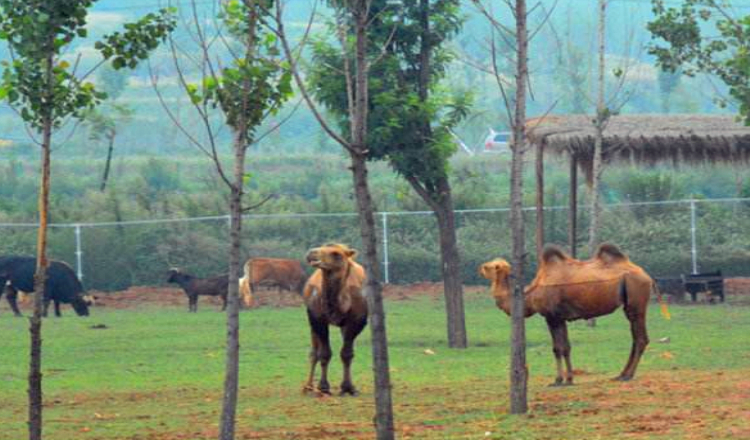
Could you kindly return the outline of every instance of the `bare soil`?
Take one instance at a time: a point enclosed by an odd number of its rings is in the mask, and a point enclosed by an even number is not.
[[[184,293],[180,288],[147,286],[135,286],[123,291],[109,292],[88,291],[97,298],[95,307],[103,307],[119,309],[127,309],[147,305],[178,307],[187,307],[187,299]],[[442,283],[423,282],[406,285],[386,285],[384,289],[384,298],[393,301],[406,301],[418,298],[430,298],[437,301],[443,297]],[[300,307],[303,303],[302,298],[296,293],[274,289],[261,289],[255,292],[255,307]],[[725,292],[728,298],[743,302],[750,301],[750,278],[733,278],[725,280]],[[486,294],[488,286],[464,286],[464,292],[468,295],[479,295]],[[216,297],[200,297],[199,304],[209,304],[218,308],[221,304],[221,300]],[[28,301],[19,301],[22,309],[29,307]],[[706,302],[703,297],[699,297],[700,302]]]

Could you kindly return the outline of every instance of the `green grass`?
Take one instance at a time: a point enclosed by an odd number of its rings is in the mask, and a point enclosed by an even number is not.
[[[531,374],[529,393],[532,415],[521,418],[506,416],[507,400],[509,321],[487,297],[468,294],[466,308],[470,347],[466,350],[447,350],[442,302],[427,298],[387,303],[387,318],[396,418],[402,438],[485,438],[507,438],[597,438],[594,426],[600,418],[610,439],[630,431],[615,424],[608,427],[607,402],[624,406],[617,391],[628,390],[656,401],[640,410],[665,408],[672,400],[659,383],[671,382],[691,396],[692,377],[745,378],[750,370],[747,336],[750,332],[750,308],[731,305],[671,307],[672,321],[665,321],[652,306],[648,324],[651,344],[642,361],[635,381],[624,385],[607,381],[622,369],[630,349],[630,327],[621,312],[599,319],[596,329],[577,322],[570,325],[574,368],[583,371],[575,388],[546,389],[555,372],[547,327],[539,316],[527,320],[528,362]],[[44,320],[44,350],[45,430],[47,439],[196,439],[213,437],[217,424],[223,374],[224,315],[205,305],[197,315],[174,308],[144,307],[128,310],[97,308],[89,319],[75,318],[69,310],[64,318]],[[372,388],[369,330],[357,342],[353,380],[363,393],[358,398],[317,398],[301,395],[300,390],[306,374],[309,336],[304,310],[296,308],[264,308],[241,313],[241,384],[238,438],[371,438]],[[4,308],[0,317],[0,439],[16,440],[25,437],[25,399],[28,347],[27,319],[15,319]],[[332,385],[338,386],[342,369],[336,355],[331,366]],[[679,427],[676,423],[648,438],[671,438]],[[335,352],[340,346],[339,332],[332,332]],[[591,419],[589,424],[574,423],[578,416]],[[91,329],[93,324],[105,324],[107,329]],[[656,342],[669,336],[669,344]],[[590,397],[598,392],[605,400]],[[424,354],[428,347],[435,355]]]

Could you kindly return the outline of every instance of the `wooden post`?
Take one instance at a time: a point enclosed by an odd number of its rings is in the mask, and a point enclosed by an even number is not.
[[[541,256],[544,244],[544,174],[543,163],[544,145],[542,141],[537,145],[536,152],[536,243],[537,257],[540,258]]]
[[[571,153],[570,160],[570,170],[569,207],[569,241],[570,253],[572,257],[576,258],[577,238],[577,188],[578,184],[577,179],[577,160]]]

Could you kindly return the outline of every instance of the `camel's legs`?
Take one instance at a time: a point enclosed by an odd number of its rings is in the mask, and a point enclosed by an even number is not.
[[[563,358],[564,356],[567,371],[566,384],[571,385],[573,384],[573,369],[571,359],[571,347],[567,330],[567,326],[564,321],[562,326],[563,350]]]
[[[328,365],[332,356],[329,340],[329,331],[328,324],[318,319],[308,312],[308,316],[310,323],[314,340],[318,341],[313,343],[313,348],[315,352],[315,362],[320,362],[321,368],[321,375],[318,386],[319,391],[327,394],[330,393],[330,387],[327,376]],[[315,367],[313,363],[311,370]]]
[[[357,391],[351,380],[351,366],[354,356],[354,342],[356,338],[361,332],[366,324],[366,316],[365,318],[342,328],[343,344],[340,354],[344,369],[343,379],[341,385],[341,395],[347,394],[356,395]]]
[[[573,380],[573,376],[572,367],[570,359],[570,347],[567,330],[567,326],[565,320],[547,319],[548,328],[552,337],[553,347],[553,352],[556,360],[557,374],[555,381],[552,385],[556,386],[566,384],[572,384]],[[567,375],[563,370],[563,357],[565,361],[567,369]]]
[[[318,388],[321,392],[328,394],[330,393],[330,386],[327,378],[328,368],[332,355],[332,353],[329,342],[328,333],[328,327],[326,326],[325,336],[321,336],[320,344],[318,348],[318,359],[321,365],[321,375]]]
[[[634,375],[641,357],[649,341],[647,333],[645,315],[645,311],[626,309],[625,313],[631,324],[631,332],[633,341],[629,359],[624,369],[616,379],[624,381],[632,379]]]
[[[309,356],[309,372],[307,382],[303,388],[303,392],[311,391],[315,390],[313,383],[314,379],[315,371],[317,364],[317,353],[319,344],[317,336],[313,333],[311,339],[311,350]]]

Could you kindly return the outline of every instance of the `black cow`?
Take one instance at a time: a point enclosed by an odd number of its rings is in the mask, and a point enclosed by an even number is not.
[[[88,306],[90,302],[83,296],[84,289],[72,268],[62,261],[50,261],[46,272],[47,276],[44,300],[44,315],[46,317],[50,302],[54,302],[56,316],[61,316],[60,309],[60,303],[69,303],[79,316],[89,316]],[[0,257],[0,297],[5,291],[7,300],[16,316],[21,316],[16,300],[18,291],[29,292],[34,291],[34,274],[36,270],[36,259],[32,257],[14,256]]]
[[[184,272],[177,268],[169,269],[167,282],[180,285],[188,297],[189,301],[189,312],[197,312],[197,304],[198,296],[217,296],[221,297],[223,303],[221,311],[225,311],[227,304],[228,278],[227,274],[209,278],[198,278]]]

